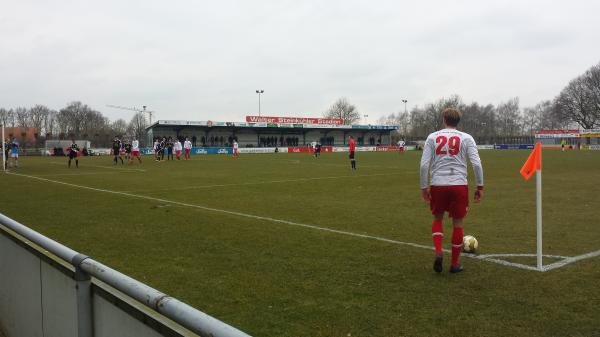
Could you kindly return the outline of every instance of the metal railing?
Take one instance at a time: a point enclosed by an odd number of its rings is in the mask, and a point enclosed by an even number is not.
[[[4,215],[0,214],[0,224],[72,265],[75,269],[75,273],[77,308],[77,337],[93,337],[93,323],[91,287],[93,277],[107,284],[177,323],[187,329],[201,336],[220,337],[249,337],[249,335],[182,302],[142,283],[107,266],[52,240]],[[4,230],[0,230],[0,234],[6,234]],[[11,271],[0,271],[2,273],[7,273]]]

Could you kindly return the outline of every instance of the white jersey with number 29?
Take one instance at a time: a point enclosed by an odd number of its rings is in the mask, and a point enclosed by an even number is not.
[[[422,189],[427,188],[428,173],[431,173],[430,185],[438,186],[467,185],[467,158],[470,160],[475,174],[477,186],[483,186],[483,171],[476,144],[472,136],[466,133],[451,128],[447,128],[435,132],[429,135],[425,143],[420,165],[420,181]]]

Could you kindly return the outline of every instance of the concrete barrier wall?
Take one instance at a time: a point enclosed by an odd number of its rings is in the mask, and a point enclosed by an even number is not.
[[[116,306],[103,297],[95,295],[93,299],[94,331],[94,337],[117,337],[138,336],[159,337],[163,335],[155,331],[150,327],[145,325],[141,322]]]
[[[42,258],[38,258],[41,266],[40,270],[41,274],[40,283],[41,295],[42,328],[44,337],[77,337],[77,320],[76,284],[73,278],[73,273],[64,267],[56,264],[52,265],[46,262]]]
[[[6,334],[13,337],[24,336],[43,337],[41,270],[41,260],[4,235],[0,235],[0,320]]]

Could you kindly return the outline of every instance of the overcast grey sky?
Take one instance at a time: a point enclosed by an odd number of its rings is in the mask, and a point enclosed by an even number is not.
[[[467,102],[496,103],[518,95],[523,106],[533,105],[543,99],[551,99],[573,78],[600,61],[600,1],[582,0],[556,1],[488,0],[444,1],[287,1],[111,1],[54,1],[5,0],[0,5],[0,108],[43,104],[58,110],[72,100],[80,100],[110,117],[131,119],[132,113],[106,108],[106,104],[133,106],[148,105],[162,119],[241,121],[249,114],[257,114],[258,104],[256,89],[264,89],[261,114],[275,116],[321,116],[323,111],[338,98],[344,96],[371,119],[404,109],[401,99],[408,98],[409,108],[457,93]]]

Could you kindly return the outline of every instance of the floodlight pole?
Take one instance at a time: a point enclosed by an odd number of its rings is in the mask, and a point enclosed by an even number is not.
[[[258,111],[259,117],[261,116],[261,94],[264,93],[264,90],[260,89],[262,90],[256,90],[256,92],[258,95],[258,109],[259,107]]]
[[[407,112],[407,101],[408,103],[407,99],[404,99],[400,100],[404,103],[405,107],[405,115]]]
[[[536,208],[537,214],[537,266],[538,270],[543,271],[542,250],[542,174],[540,168],[536,173],[536,204],[537,210]]]

